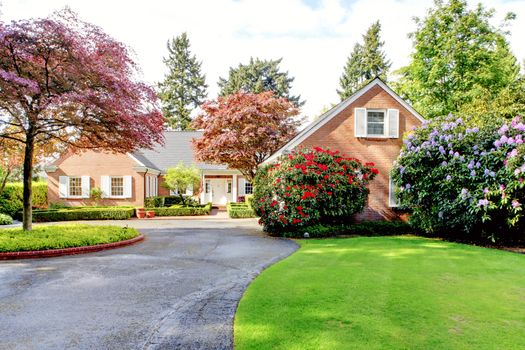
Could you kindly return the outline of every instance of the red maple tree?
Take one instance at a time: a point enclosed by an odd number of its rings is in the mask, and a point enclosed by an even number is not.
[[[31,230],[31,184],[35,147],[51,142],[71,146],[75,149],[105,149],[117,152],[128,152],[143,147],[148,148],[163,140],[164,120],[156,104],[156,95],[152,88],[136,79],[137,66],[130,56],[126,47],[106,34],[98,27],[80,20],[68,9],[55,13],[48,18],[14,21],[9,24],[0,23],[0,137],[22,143],[24,147],[24,169],[23,173],[24,193],[24,210],[23,229]]]
[[[208,101],[201,106],[203,113],[197,116],[192,125],[193,129],[203,129],[204,133],[201,138],[193,140],[197,159],[200,161],[219,164],[225,164],[234,169],[238,169],[249,181],[253,179],[258,167],[263,161],[280,148],[295,135],[300,121],[296,117],[300,112],[288,99],[275,97],[272,92],[265,92],[257,94],[240,92],[212,101]]]

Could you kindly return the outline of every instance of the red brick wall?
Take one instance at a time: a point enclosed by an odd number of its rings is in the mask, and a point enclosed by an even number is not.
[[[132,158],[125,154],[114,154],[91,151],[87,151],[77,154],[68,154],[59,159],[55,164],[59,168],[54,172],[48,172],[48,203],[59,203],[71,206],[84,205],[94,205],[95,203],[89,199],[81,199],[59,198],[59,176],[90,176],[90,188],[101,187],[101,176],[117,176],[132,175],[132,198],[126,199],[102,199],[100,205],[125,205],[144,206],[145,188],[144,173],[138,173],[132,168],[139,165]]]
[[[394,160],[398,157],[402,143],[402,136],[405,131],[410,130],[415,126],[419,126],[421,122],[379,86],[375,86],[305,140],[299,147],[320,147],[340,151],[365,162],[374,162],[379,171],[378,176],[370,183],[370,194],[367,207],[362,214],[357,215],[356,220],[371,220],[392,219],[398,217],[397,213],[388,206],[389,184],[389,174]],[[396,139],[364,138],[356,138],[354,132],[354,121],[353,114],[356,107],[374,108],[381,109],[393,108],[399,110],[399,132],[400,138]]]

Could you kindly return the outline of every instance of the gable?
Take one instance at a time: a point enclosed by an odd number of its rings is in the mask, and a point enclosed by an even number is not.
[[[412,126],[419,126],[425,119],[418,113],[405,101],[394,92],[384,83],[380,79],[376,78],[371,82],[360,90],[324,114],[317,120],[313,122],[298,134],[284,146],[265,161],[265,163],[272,162],[281,155],[303,145],[308,145],[312,143],[312,139],[319,139],[319,133],[327,133],[335,130],[340,134],[333,137],[346,138],[350,137],[355,138],[355,118],[354,114],[355,108],[377,109],[386,111],[389,109],[395,109],[399,111],[399,137]],[[317,146],[326,147],[326,145],[320,144]]]

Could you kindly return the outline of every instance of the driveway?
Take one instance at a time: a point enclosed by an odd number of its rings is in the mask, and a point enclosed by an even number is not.
[[[96,253],[47,259],[0,262],[0,349],[232,349],[232,325],[237,304],[248,284],[262,269],[294,252],[298,246],[292,241],[270,238],[263,235],[253,219],[230,220],[218,219],[180,220],[150,220],[115,222],[110,223],[137,227],[148,236],[145,241],[134,246]],[[108,221],[91,224],[110,224]]]

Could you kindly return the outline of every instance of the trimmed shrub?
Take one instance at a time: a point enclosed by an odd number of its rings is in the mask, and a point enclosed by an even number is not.
[[[195,206],[182,206],[174,205],[173,207],[151,208],[145,208],[146,211],[154,211],[156,216],[190,216],[209,215],[212,209],[212,205],[213,204],[209,203],[205,205]]]
[[[0,211],[13,217],[14,216],[23,209],[23,185],[20,181],[16,183],[8,183],[0,194]],[[32,201],[33,207],[44,208],[47,206],[47,182],[40,182],[34,181],[32,187]]]
[[[398,196],[402,206],[412,210],[411,223],[428,234],[454,239],[474,241],[489,240],[511,241],[524,239],[523,230],[524,224],[522,206],[525,197],[522,171],[525,171],[524,156],[525,125],[519,117],[502,126],[489,123],[485,123],[477,127],[468,127],[461,118],[455,118],[448,116],[425,123],[406,138],[398,160],[392,171],[392,176],[398,187]]]
[[[235,203],[231,202],[227,204],[227,211],[230,218],[253,218],[257,217],[257,216],[254,210],[246,203]]]
[[[297,231],[285,232],[280,236],[291,238],[303,238],[306,231],[308,233],[310,238],[321,238],[339,236],[386,236],[412,234],[417,233],[417,230],[407,223],[400,221],[364,221],[359,223],[355,223],[334,225],[327,225],[319,224],[302,228]]]
[[[180,196],[158,196],[154,197],[150,197],[145,199],[145,207],[150,208],[155,208],[170,207],[173,205],[183,204]],[[193,197],[189,196],[183,196],[187,206],[197,206],[200,204]]]
[[[36,210],[33,211],[33,221],[36,222],[70,221],[77,220],[125,220],[129,219],[134,215],[135,209],[132,207],[85,207],[75,208],[62,209]]]
[[[13,218],[12,220],[11,216],[10,216],[6,214],[0,213],[0,225],[9,225],[13,223]]]
[[[293,231],[320,223],[330,223],[343,222],[354,214],[362,211],[369,193],[368,184],[378,172],[373,163],[363,164],[357,159],[342,155],[337,151],[325,150],[317,147],[312,150],[301,150],[280,158],[278,163],[268,165],[259,169],[255,179],[255,192],[253,202],[254,210],[260,217],[260,222],[268,232],[284,232]]]

